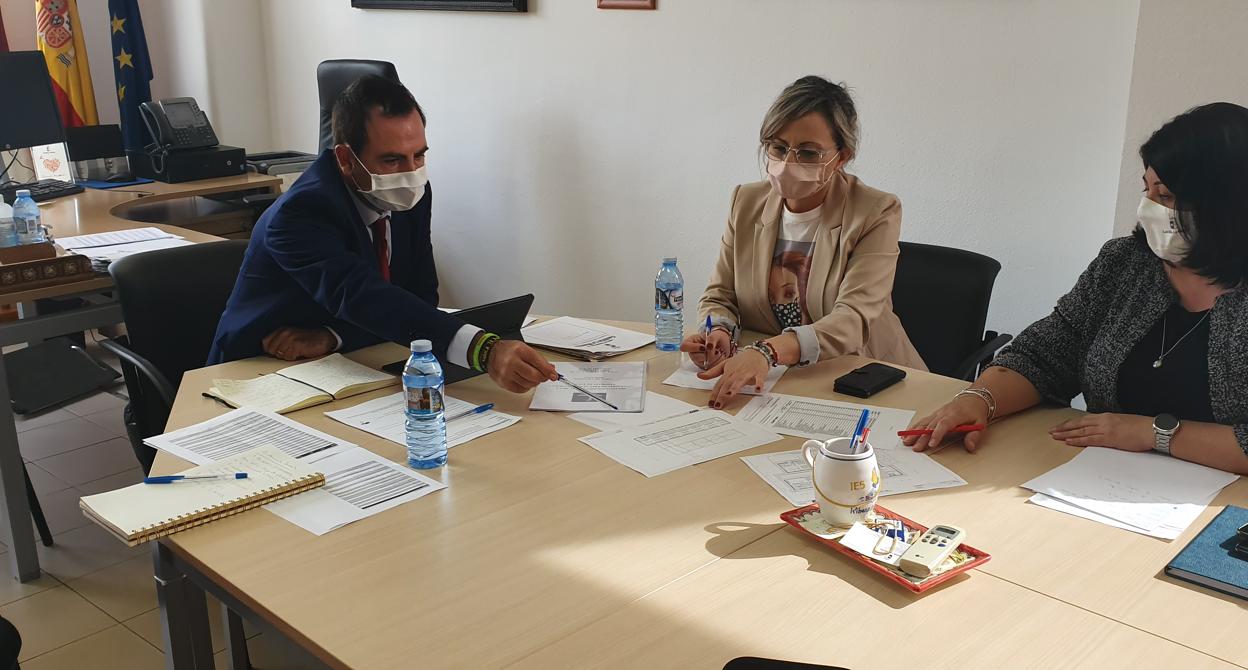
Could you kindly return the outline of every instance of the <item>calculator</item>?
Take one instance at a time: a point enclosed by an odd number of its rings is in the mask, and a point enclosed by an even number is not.
[[[941,563],[962,543],[966,535],[965,531],[957,527],[946,525],[937,525],[924,532],[906,551],[899,560],[898,567],[905,573],[921,578],[929,577]]]

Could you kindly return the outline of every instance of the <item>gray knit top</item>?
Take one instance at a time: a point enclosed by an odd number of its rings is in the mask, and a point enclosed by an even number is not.
[[[991,363],[1012,370],[1026,377],[1046,400],[1066,405],[1082,391],[1090,412],[1122,412],[1117,395],[1119,369],[1135,346],[1178,298],[1164,271],[1163,264],[1144,243],[1131,236],[1109,240],[1069,292],[1059,299],[1053,313],[1029,326]],[[1240,446],[1248,453],[1248,288],[1240,287],[1219,296],[1209,315],[1208,369],[1210,402],[1217,422],[1232,427]]]

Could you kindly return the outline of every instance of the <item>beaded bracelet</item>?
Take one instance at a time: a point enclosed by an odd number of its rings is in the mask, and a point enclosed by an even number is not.
[[[778,355],[773,346],[765,340],[760,340],[743,348],[757,351],[763,355],[770,367],[777,367],[779,364],[778,359]]]
[[[488,368],[489,357],[495,344],[501,339],[498,335],[491,333],[487,333],[483,331],[478,336],[473,344],[469,360],[472,369],[479,372],[486,372]]]

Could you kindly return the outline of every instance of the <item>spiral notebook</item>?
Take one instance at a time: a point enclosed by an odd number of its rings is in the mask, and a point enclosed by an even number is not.
[[[306,491],[324,485],[325,476],[313,468],[271,446],[264,446],[211,464],[194,467],[180,474],[190,475],[248,473],[248,478],[190,481],[167,484],[138,484],[108,492],[80,498],[80,507],[85,515],[129,545],[133,546]]]

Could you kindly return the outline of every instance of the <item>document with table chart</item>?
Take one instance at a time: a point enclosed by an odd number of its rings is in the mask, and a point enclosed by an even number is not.
[[[1107,448],[1084,448],[1070,461],[1021,485],[1037,493],[1028,502],[1137,532],[1165,539],[1175,539],[1193,522],[1220,491],[1239,477],[1230,473],[1150,452],[1140,453]]]
[[[580,390],[562,381],[545,381],[535,389],[529,409],[540,411],[599,412],[641,412],[645,409],[646,389],[646,362],[557,362],[553,364],[559,373]],[[613,405],[618,409],[611,408],[606,403]]]
[[[662,419],[696,410],[698,407],[689,403],[650,391],[646,392],[645,409],[638,413],[608,412],[581,412],[567,415],[570,419],[580,422],[601,431],[607,431],[647,424]]]
[[[523,339],[531,345],[580,356],[608,357],[628,352],[655,342],[654,337],[643,333],[571,317],[559,317],[522,329]]]
[[[893,448],[901,444],[896,432],[906,429],[913,416],[914,411],[861,405],[806,397],[778,394],[753,397],[738,414],[738,418],[764,426],[781,434],[812,439],[826,440],[838,437],[850,437],[864,409],[870,410],[868,426],[871,431],[868,440],[875,449]]]
[[[728,413],[704,408],[644,425],[599,433],[581,438],[582,442],[624,465],[651,477],[780,440],[780,436],[757,425],[741,421]]]
[[[885,496],[921,491],[962,486],[966,484],[965,480],[926,454],[914,452],[903,447],[874,450],[882,480],[880,495]],[[741,457],[744,463],[791,504],[801,506],[811,503],[814,499],[811,469],[800,450]]]
[[[696,375],[701,371],[687,356],[682,354],[680,366],[662,382],[666,385],[703,390],[712,390],[719,379],[703,380]],[[744,386],[740,393],[748,395],[759,395],[765,393],[769,393],[787,370],[787,366],[777,366],[770,369],[764,380],[762,389],[752,386]]]
[[[248,451],[254,448],[270,445],[291,456],[310,462],[344,451],[357,445],[318,431],[276,414],[248,409],[237,409],[213,419],[144,440],[145,444],[199,465],[210,463]]]
[[[343,526],[417,499],[447,487],[441,483],[361,447],[356,447],[318,460],[314,467],[325,475],[325,486],[265,505],[265,509],[317,535],[322,535]]]
[[[339,422],[402,445],[406,445],[405,408],[405,399],[403,391],[389,396],[372,400],[350,408],[326,412],[325,415]],[[492,410],[476,414],[468,414],[446,423],[448,447],[454,447],[482,436],[508,427],[520,421],[520,417]],[[444,395],[445,416],[455,416],[476,406],[471,403]]]

